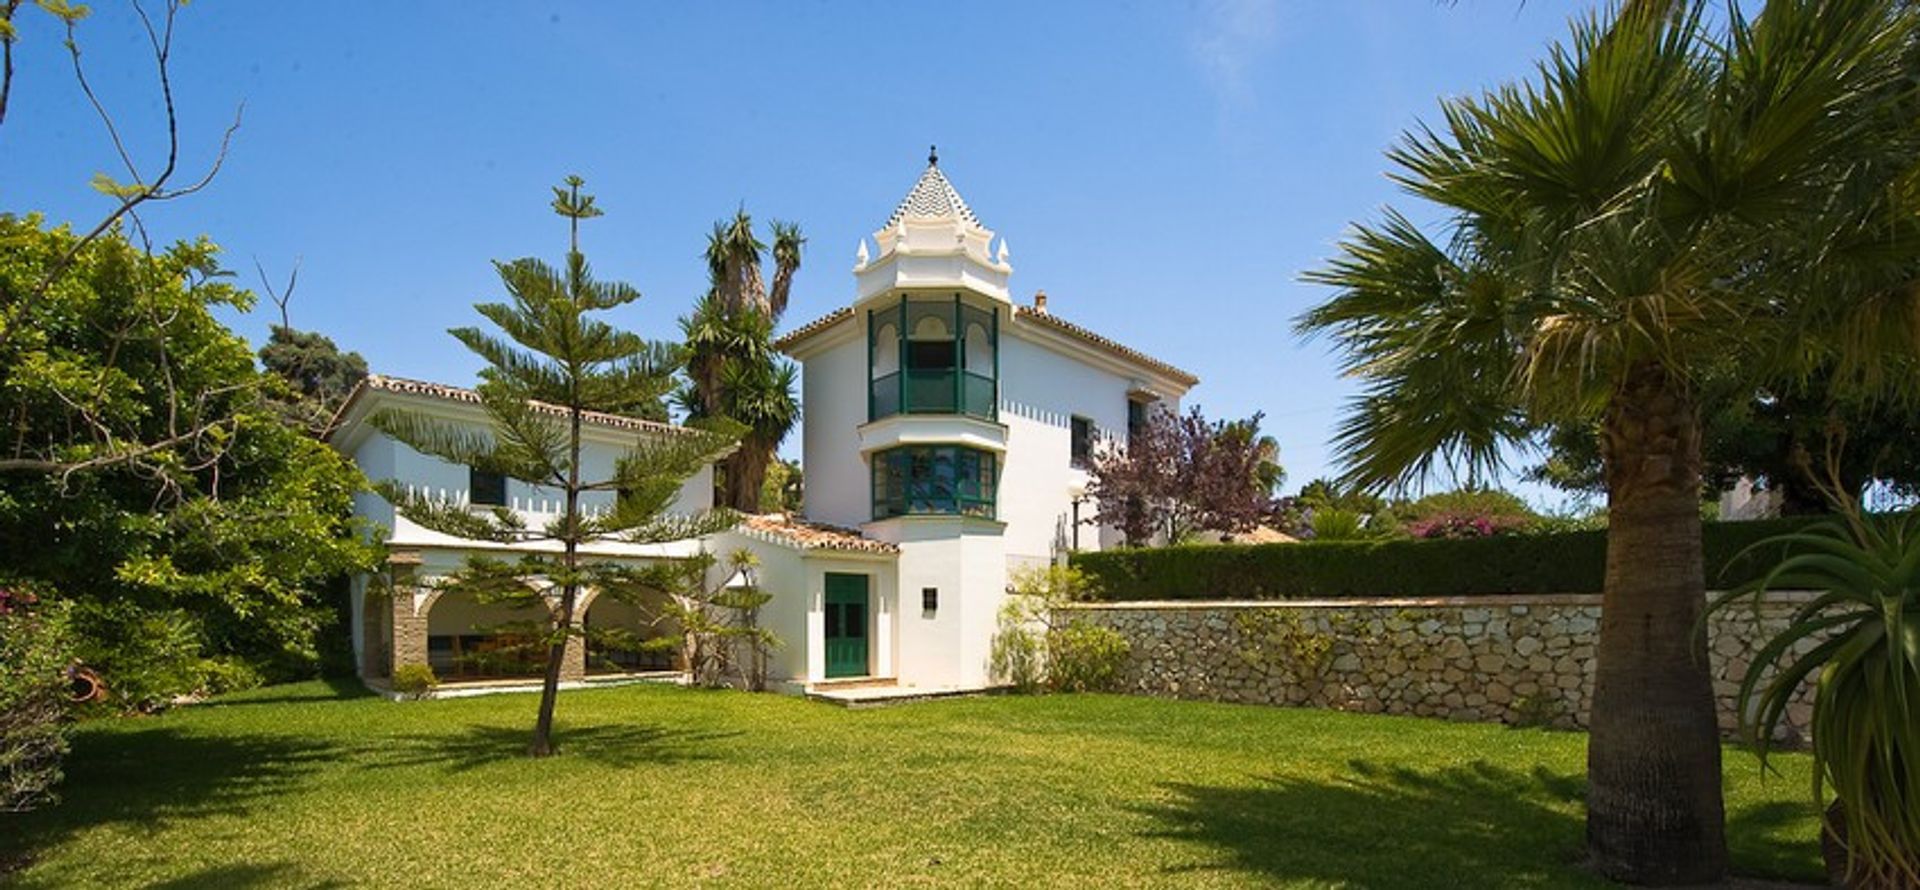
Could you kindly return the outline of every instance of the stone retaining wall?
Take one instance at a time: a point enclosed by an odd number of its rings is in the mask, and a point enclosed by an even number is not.
[[[1056,617],[1111,627],[1127,638],[1132,649],[1122,679],[1125,690],[1144,694],[1234,702],[1323,707],[1341,710],[1583,728],[1592,691],[1601,602],[1597,594],[1325,601],[1166,602],[1075,605]],[[1776,593],[1758,607],[1743,606],[1720,613],[1709,624],[1709,650],[1721,728],[1730,734],[1738,724],[1733,699],[1750,658],[1806,596]],[[1812,714],[1810,683],[1787,714],[1788,736],[1798,738]]]

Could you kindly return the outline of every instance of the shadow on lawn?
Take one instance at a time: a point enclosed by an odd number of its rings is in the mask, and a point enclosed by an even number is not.
[[[1266,879],[1324,882],[1360,887],[1437,885],[1467,875],[1479,886],[1559,886],[1589,880],[1577,868],[1583,826],[1576,805],[1585,787],[1582,778],[1539,769],[1527,774],[1480,762],[1433,772],[1353,761],[1345,775],[1325,783],[1275,777],[1251,786],[1217,787],[1171,784],[1174,801],[1142,810],[1167,826],[1154,835],[1201,842],[1225,854],[1219,861],[1169,865],[1169,871],[1217,870],[1247,873]]]
[[[233,888],[237,890],[248,888],[299,888],[303,890],[329,890],[350,886],[335,879],[312,879],[304,877],[298,868],[286,863],[266,864],[248,864],[243,863],[209,867],[175,879],[149,885],[149,890],[192,890],[196,888]]]
[[[642,724],[606,724],[575,727],[562,724],[554,730],[558,758],[586,760],[599,765],[620,768],[648,765],[664,765],[717,758],[709,749],[712,742],[744,734],[740,731],[726,732],[672,729]],[[461,729],[395,738],[376,765],[394,767],[440,764],[457,773],[500,762],[526,760],[531,726],[471,725]]]
[[[258,802],[284,792],[303,775],[341,756],[340,748],[289,736],[206,735],[182,731],[178,727],[159,725],[125,731],[78,733],[65,768],[67,778],[61,787],[62,804],[34,812],[0,834],[0,858],[51,848],[76,832],[124,822],[154,829],[174,820],[245,813]]]
[[[196,706],[215,708],[302,703],[315,703],[375,697],[379,695],[356,678],[323,678],[316,682],[266,688],[274,693],[245,692],[229,697],[216,698]]]

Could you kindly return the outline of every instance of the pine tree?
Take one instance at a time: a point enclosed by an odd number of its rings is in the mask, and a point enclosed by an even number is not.
[[[513,560],[475,556],[439,584],[447,592],[467,592],[483,602],[542,607],[553,615],[542,633],[546,659],[539,711],[529,753],[541,757],[553,753],[551,728],[566,640],[584,633],[574,618],[582,591],[591,588],[618,599],[637,602],[655,580],[647,568],[581,557],[581,545],[597,542],[653,543],[697,537],[729,527],[735,519],[725,511],[687,515],[669,514],[684,480],[726,454],[732,441],[714,433],[689,430],[637,431],[610,478],[589,480],[582,475],[582,428],[590,412],[608,413],[657,400],[670,390],[683,357],[678,346],[648,341],[590,316],[638,300],[640,292],[623,283],[595,281],[578,244],[579,221],[602,215],[576,175],[554,190],[553,210],[569,221],[570,246],[563,271],[531,257],[495,265],[512,303],[480,303],[474,308],[506,335],[504,339],[471,326],[449,332],[486,362],[477,391],[490,423],[486,433],[417,415],[384,411],[373,419],[378,427],[425,454],[539,485],[563,496],[564,512],[541,529],[504,507],[485,511],[417,495],[390,481],[378,487],[403,515],[427,528],[463,538],[494,543],[547,545]],[[612,508],[588,511],[581,498],[593,492],[616,492]]]

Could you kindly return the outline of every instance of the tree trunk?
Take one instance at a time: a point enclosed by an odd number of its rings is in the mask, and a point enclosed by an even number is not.
[[[570,415],[568,476],[565,497],[565,522],[562,563],[566,576],[553,640],[550,644],[536,724],[528,752],[531,757],[544,757],[553,754],[552,726],[567,641],[573,630],[573,617],[578,595],[578,547],[581,537],[579,496],[582,486],[580,475],[583,412],[577,392],[570,394]]]
[[[774,450],[755,434],[749,434],[741,440],[738,450],[727,460],[726,507],[745,513],[754,514],[762,513],[761,492]]]
[[[556,618],[558,630],[550,646],[543,679],[541,699],[532,740],[529,745],[528,754],[533,757],[551,756],[555,749],[552,743],[552,727],[561,673],[564,661],[567,636],[571,629],[577,594],[576,588],[570,585],[565,588]]]
[[[1638,884],[1680,885],[1722,881],[1726,871],[1720,749],[1705,642],[1695,631],[1705,603],[1699,498],[1701,481],[1700,420],[1686,388],[1654,363],[1632,367],[1613,394],[1604,417],[1601,441],[1609,495],[1609,532],[1596,680],[1590,716],[1587,842],[1592,865],[1607,878]]]

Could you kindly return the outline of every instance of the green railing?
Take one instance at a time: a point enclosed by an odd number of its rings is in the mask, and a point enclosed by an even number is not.
[[[897,414],[961,414],[992,420],[997,418],[996,382],[993,377],[962,371],[945,370],[933,371],[906,370],[881,376],[872,381],[870,395],[870,419],[877,420]]]

